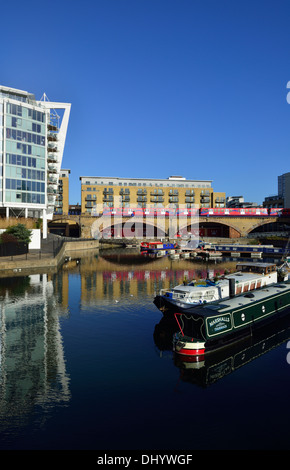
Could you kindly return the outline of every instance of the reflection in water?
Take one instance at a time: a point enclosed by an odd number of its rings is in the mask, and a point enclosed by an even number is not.
[[[242,342],[214,353],[196,358],[182,358],[178,355],[174,355],[174,363],[180,370],[180,377],[182,381],[188,382],[202,387],[206,387],[212,384],[252,361],[265,354],[290,339],[290,320],[289,315],[284,318],[276,320],[270,325],[266,326],[259,331],[256,331],[251,338],[247,338]],[[174,333],[178,330],[178,326],[172,316],[164,316],[161,320],[155,327],[154,334],[154,340],[156,345],[160,351],[168,350],[172,351],[172,338]]]
[[[204,278],[208,275],[213,278],[218,273],[222,274],[225,269],[232,270],[236,267],[236,261],[230,261],[222,264],[216,263],[209,263],[182,259],[178,260],[172,260],[167,256],[160,258],[151,258],[146,257],[140,253],[129,250],[125,251],[117,250],[102,250],[99,255],[94,255],[84,258],[83,263],[81,256],[78,260],[77,266],[76,261],[72,261],[71,268],[75,265],[75,269],[81,276],[81,303],[83,307],[97,303],[99,305],[103,302],[107,303],[107,300],[125,298],[131,296],[137,298],[141,293],[153,299],[157,292],[161,289],[173,287],[183,281],[186,276],[187,280]]]
[[[70,400],[69,381],[66,373],[64,355],[59,327],[59,316],[62,311],[54,294],[53,284],[46,274],[6,279],[1,279],[0,296],[1,307],[0,354],[0,431],[5,432],[7,425],[19,428],[24,425],[35,407],[41,407],[45,411],[59,403],[64,404]]]
[[[188,405],[188,416],[194,416],[200,427],[200,437],[206,433],[209,439],[208,421],[204,422],[204,408],[217,412],[209,407],[216,403],[196,387],[195,392],[203,405],[196,407],[196,400],[192,400],[192,382],[204,387],[236,369],[245,361],[239,351],[229,352],[229,356],[207,359],[201,364],[173,362],[172,337],[177,325],[169,317],[169,323],[153,303],[155,294],[162,288],[168,288],[182,282],[184,277],[197,279],[222,273],[226,270],[235,270],[236,260],[210,264],[184,259],[173,261],[167,257],[147,260],[126,250],[106,250],[87,253],[78,252],[55,273],[0,280],[0,328],[0,448],[39,448],[82,449],[153,449],[157,447],[175,449],[191,449],[200,445],[192,441],[192,420],[184,420],[180,437],[171,431],[180,427],[180,394],[175,391],[176,378],[181,372],[184,402]],[[215,428],[223,427],[222,440],[229,431],[241,429],[232,420],[231,406],[228,411],[223,409]],[[232,391],[227,383],[220,391],[226,400],[231,401]],[[248,400],[244,405],[250,419],[255,412],[254,405]],[[278,394],[281,404],[281,391],[276,389],[275,380],[270,381],[272,395]],[[278,412],[272,415],[271,429],[279,427]],[[156,351],[168,351],[169,360],[161,361]],[[257,350],[250,354],[245,343],[244,350],[249,360],[259,354]],[[213,428],[212,441],[206,441],[206,446],[216,445],[217,437]],[[251,396],[250,386],[245,383],[246,392],[240,399],[244,402],[246,397]],[[248,418],[239,436],[247,436]],[[259,401],[263,398],[268,409],[267,394],[259,393]],[[284,403],[289,399],[285,386]],[[269,373],[266,363],[265,374]]]

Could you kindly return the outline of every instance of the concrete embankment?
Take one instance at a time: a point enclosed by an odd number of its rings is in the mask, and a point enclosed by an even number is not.
[[[69,241],[64,241],[59,251],[55,256],[52,252],[44,253],[40,251],[31,252],[26,255],[15,256],[11,257],[4,257],[0,258],[0,277],[14,275],[20,273],[22,274],[50,272],[56,271],[60,265],[64,262],[67,257],[72,257],[75,252],[82,252],[95,250],[99,250],[99,241],[93,239],[91,240]]]

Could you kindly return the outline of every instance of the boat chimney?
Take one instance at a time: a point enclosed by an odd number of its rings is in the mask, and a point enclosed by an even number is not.
[[[235,280],[234,278],[230,278],[229,281],[229,290],[230,298],[234,297],[235,295]]]

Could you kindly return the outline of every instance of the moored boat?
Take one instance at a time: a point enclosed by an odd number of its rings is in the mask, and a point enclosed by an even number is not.
[[[290,283],[288,281],[267,286],[265,288],[233,297],[214,304],[197,307],[191,314],[180,314],[176,313],[175,317],[180,329],[180,331],[174,335],[173,342],[173,351],[180,356],[193,357],[200,357],[204,355],[226,347],[240,341],[246,337],[251,335],[253,331],[278,318],[282,315],[290,313]]]
[[[175,244],[170,242],[155,241],[153,242],[141,242],[140,247],[141,251],[145,251],[149,253],[155,253],[161,250],[161,251],[166,250],[166,251],[171,250],[176,248]]]
[[[197,247],[192,250],[191,251],[191,256],[194,258],[200,258],[204,260],[214,260],[222,257],[222,252],[217,250],[216,249],[212,244],[208,243],[208,244],[204,243],[200,243]]]
[[[162,289],[159,294],[154,298],[154,303],[158,308],[164,312],[190,312],[199,305],[204,304],[213,303],[228,298],[233,295],[238,295],[243,293],[261,288],[265,286],[274,284],[281,280],[287,280],[289,275],[283,273],[281,278],[278,278],[277,264],[269,263],[252,262],[248,263],[237,263],[235,273],[226,275],[222,278],[218,280],[209,280],[193,281],[179,285],[170,290]]]
[[[252,336],[246,338],[240,342],[211,354],[207,354],[201,357],[190,357],[178,354],[174,354],[174,365],[180,369],[181,373],[180,377],[182,381],[189,382],[204,388],[211,385],[261,357],[284,343],[290,339],[290,321],[289,314],[274,321],[258,330],[254,331]]]

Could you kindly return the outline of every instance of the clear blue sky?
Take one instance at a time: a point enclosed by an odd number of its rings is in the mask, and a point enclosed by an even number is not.
[[[277,176],[290,170],[290,104],[286,102],[287,84],[290,79],[290,0],[64,0],[44,2],[29,0],[17,1],[1,3],[1,84],[29,91],[39,99],[45,91],[50,100],[72,103],[70,120],[62,167],[70,169],[70,203],[80,202],[80,176],[106,176],[164,178],[176,174],[192,179],[212,179],[214,191],[225,191],[227,196],[243,195],[247,201],[262,203],[265,196],[277,193]]]

